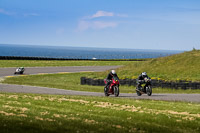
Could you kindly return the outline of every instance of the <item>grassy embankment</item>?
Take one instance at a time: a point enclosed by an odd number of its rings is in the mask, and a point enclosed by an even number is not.
[[[200,116],[199,111],[200,105],[194,103],[174,102],[146,100],[138,100],[115,98],[100,97],[66,96],[47,95],[25,94],[16,94],[0,93],[0,125],[1,133],[13,132],[18,133],[27,132],[31,133],[38,132],[47,132],[45,133],[56,132],[105,132],[146,132],[181,133],[185,132],[198,133],[200,132]]]
[[[183,53],[170,56],[152,59],[147,61],[132,63],[118,69],[117,70],[118,75],[122,78],[137,78],[137,77],[141,72],[146,71],[150,77],[158,79],[169,80],[174,81],[181,80],[196,81],[200,81],[200,50],[192,50],[194,51],[185,52]],[[103,73],[97,73],[92,76],[96,78],[100,77],[103,78],[105,74],[105,72],[101,72]]]

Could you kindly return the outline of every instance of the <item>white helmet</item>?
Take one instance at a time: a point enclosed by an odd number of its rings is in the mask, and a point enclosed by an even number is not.
[[[142,72],[142,76],[144,77],[148,75],[147,74],[146,72]]]
[[[113,74],[116,74],[115,70],[111,70],[112,75]]]

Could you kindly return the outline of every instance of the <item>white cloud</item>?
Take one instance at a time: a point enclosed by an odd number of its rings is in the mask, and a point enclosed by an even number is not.
[[[128,15],[124,14],[118,14],[111,12],[103,11],[99,10],[101,11],[98,11],[94,14],[90,16],[86,16],[82,18],[79,22],[78,27],[78,31],[84,31],[90,29],[101,29],[110,28],[114,28],[118,26],[119,22],[113,21],[105,21],[103,17],[128,17]],[[95,18],[98,18],[102,20],[95,21]]]
[[[13,12],[5,11],[4,9],[0,8],[0,14],[9,15],[15,15],[15,13]]]
[[[101,17],[110,16],[110,17],[115,15],[113,14],[115,13],[103,11],[98,11],[93,15],[92,14],[91,18],[96,18]]]
[[[92,26],[93,26],[94,29],[102,29],[110,27],[114,28],[115,27],[118,25],[116,22],[110,22],[98,21],[94,21]]]
[[[90,29],[98,29],[113,28],[115,27],[119,24],[117,22],[113,22],[99,21],[88,21],[82,20],[81,22],[80,20],[78,27],[78,31],[84,31]]]
[[[96,13],[89,17],[88,18],[92,19],[102,17],[128,17],[128,15],[126,14],[117,14],[112,12],[102,11],[97,11]]]
[[[35,13],[23,13],[25,14],[21,13],[13,12],[7,11],[1,8],[0,9],[0,14],[2,14],[10,16],[17,16],[15,15],[27,17],[32,16],[41,16],[39,14]]]

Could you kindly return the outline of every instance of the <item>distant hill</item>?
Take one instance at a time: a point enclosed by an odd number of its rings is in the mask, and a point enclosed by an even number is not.
[[[117,70],[118,75],[122,78],[137,78],[137,77],[141,72],[145,71],[151,77],[156,78],[160,78],[166,80],[185,80],[200,81],[200,50],[192,50],[194,51],[185,52],[178,54],[173,55],[165,57],[158,58],[152,59],[148,61],[143,62],[139,62],[131,64]]]

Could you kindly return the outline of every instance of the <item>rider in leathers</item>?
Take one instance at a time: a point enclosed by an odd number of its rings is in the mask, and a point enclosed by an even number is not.
[[[115,75],[118,79],[118,77],[115,71],[116,70],[111,70],[111,71],[108,75],[106,79],[107,85],[106,83],[106,87],[105,85],[107,92],[108,90],[108,88],[112,81],[112,79]]]
[[[138,79],[137,88],[138,88],[143,84],[145,83],[145,80],[143,79],[148,78],[150,77],[148,77],[146,72],[142,72],[139,76]]]

